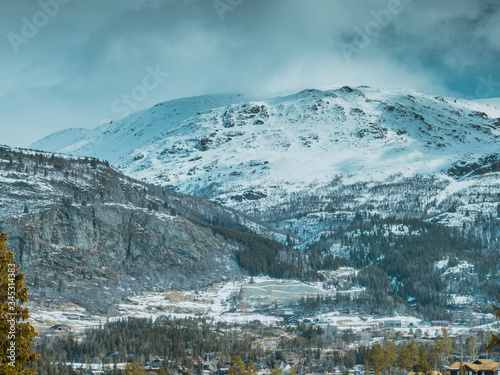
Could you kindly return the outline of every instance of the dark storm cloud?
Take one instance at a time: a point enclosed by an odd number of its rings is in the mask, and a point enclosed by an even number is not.
[[[0,46],[1,57],[0,120],[12,130],[0,143],[25,145],[57,129],[76,126],[93,127],[104,119],[111,119],[174,97],[229,91],[264,93],[348,84],[382,87],[407,87],[431,93],[468,97],[481,96],[500,96],[500,87],[483,83],[500,81],[496,62],[500,56],[500,13],[497,1],[457,0],[428,1],[388,0],[343,1],[337,0],[188,0],[125,1],[69,0],[15,1],[4,1],[0,6],[1,33],[5,40]],[[39,25],[34,35],[23,36],[25,20]],[[39,14],[48,8],[47,21]]]

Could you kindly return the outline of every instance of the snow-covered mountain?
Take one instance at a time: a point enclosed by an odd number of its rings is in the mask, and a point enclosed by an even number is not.
[[[218,95],[195,97],[169,101],[93,129],[70,129],[55,133],[31,145],[35,149],[102,158],[129,175],[152,183],[170,187],[182,192],[214,199],[257,216],[295,233],[302,232],[306,238],[317,235],[320,221],[328,228],[336,220],[333,216],[354,214],[354,210],[376,211],[380,213],[407,215],[409,210],[438,215],[452,207],[475,203],[467,198],[478,192],[497,194],[484,186],[500,187],[498,175],[487,170],[475,175],[472,165],[481,166],[495,161],[500,137],[500,109],[471,101],[425,95],[411,90],[379,90],[363,86],[356,88],[344,87],[332,90],[305,90],[289,96],[255,100],[242,96]],[[313,216],[313,229],[309,232],[307,219],[310,214],[323,216]],[[465,189],[471,193],[461,194]]]
[[[95,159],[79,158],[0,146],[0,232],[9,233],[9,250],[13,251],[31,289],[30,299],[55,299],[77,302],[92,308],[109,307],[122,297],[143,289],[196,287],[241,276],[242,270],[235,261],[234,253],[239,248],[219,233],[228,231],[234,236],[243,237],[252,231],[283,242],[287,235],[247,216],[210,200],[186,195],[138,181],[124,175],[107,164]],[[270,243],[275,243],[253,234],[251,238]],[[210,231],[212,227],[219,231],[218,235]]]
[[[306,90],[288,96],[267,98],[221,95],[180,99],[164,103],[94,129],[69,129],[49,136],[33,144],[32,148],[104,159],[130,176],[186,193],[209,198],[261,220],[281,234],[289,247],[276,258],[287,263],[263,267],[256,249],[242,253],[240,261],[264,274],[275,266],[285,274],[316,280],[313,270],[330,270],[344,264],[361,270],[356,282],[361,286],[414,303],[416,308],[427,316],[443,316],[438,310],[458,296],[466,296],[476,290],[475,302],[492,300],[498,292],[500,234],[500,108],[470,101],[431,96],[408,90],[378,90],[366,87],[343,87],[335,90]],[[465,276],[453,271],[466,264],[470,266]],[[434,267],[446,261],[446,267]]]
[[[500,97],[496,97],[498,98],[493,98],[479,99],[475,101],[479,102],[477,103],[484,104],[498,108],[500,108]]]

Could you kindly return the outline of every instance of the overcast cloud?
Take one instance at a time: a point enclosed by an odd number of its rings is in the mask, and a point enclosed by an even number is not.
[[[0,5],[0,125],[2,129],[1,145],[25,146],[54,131],[70,127],[94,127],[104,120],[118,118],[127,112],[146,108],[159,102],[179,97],[222,92],[234,92],[266,94],[316,87],[332,87],[340,85],[367,85],[382,88],[406,87],[433,94],[471,98],[500,96],[500,2],[496,0],[366,0],[352,1],[330,0],[45,0],[38,1],[3,0]],[[122,95],[132,98],[125,104]]]

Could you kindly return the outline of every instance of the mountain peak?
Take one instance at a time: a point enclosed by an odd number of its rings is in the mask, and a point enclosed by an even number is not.
[[[497,151],[497,143],[500,136],[500,110],[470,101],[421,94],[413,90],[380,90],[364,86],[356,87],[345,86],[329,90],[307,89],[290,95],[256,100],[240,95],[208,95],[169,101],[91,130],[72,129],[51,135],[33,144],[34,148],[96,157],[106,160],[131,176],[189,193],[229,202],[240,201],[242,196],[273,197],[280,188],[292,193],[314,183],[327,184],[338,176],[358,181],[383,180],[394,174],[409,176],[418,173],[442,173],[457,161],[475,159]]]

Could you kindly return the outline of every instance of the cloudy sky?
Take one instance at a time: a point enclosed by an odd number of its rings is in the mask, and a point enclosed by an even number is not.
[[[431,94],[448,95],[474,99],[500,96],[500,1],[491,0],[182,0],[2,0],[0,4],[0,110],[1,144],[25,146],[57,130],[72,127],[95,127],[101,123],[173,98],[213,93],[234,92],[263,94],[280,93],[314,87],[333,87],[341,85],[366,85],[382,88],[405,87]]]

